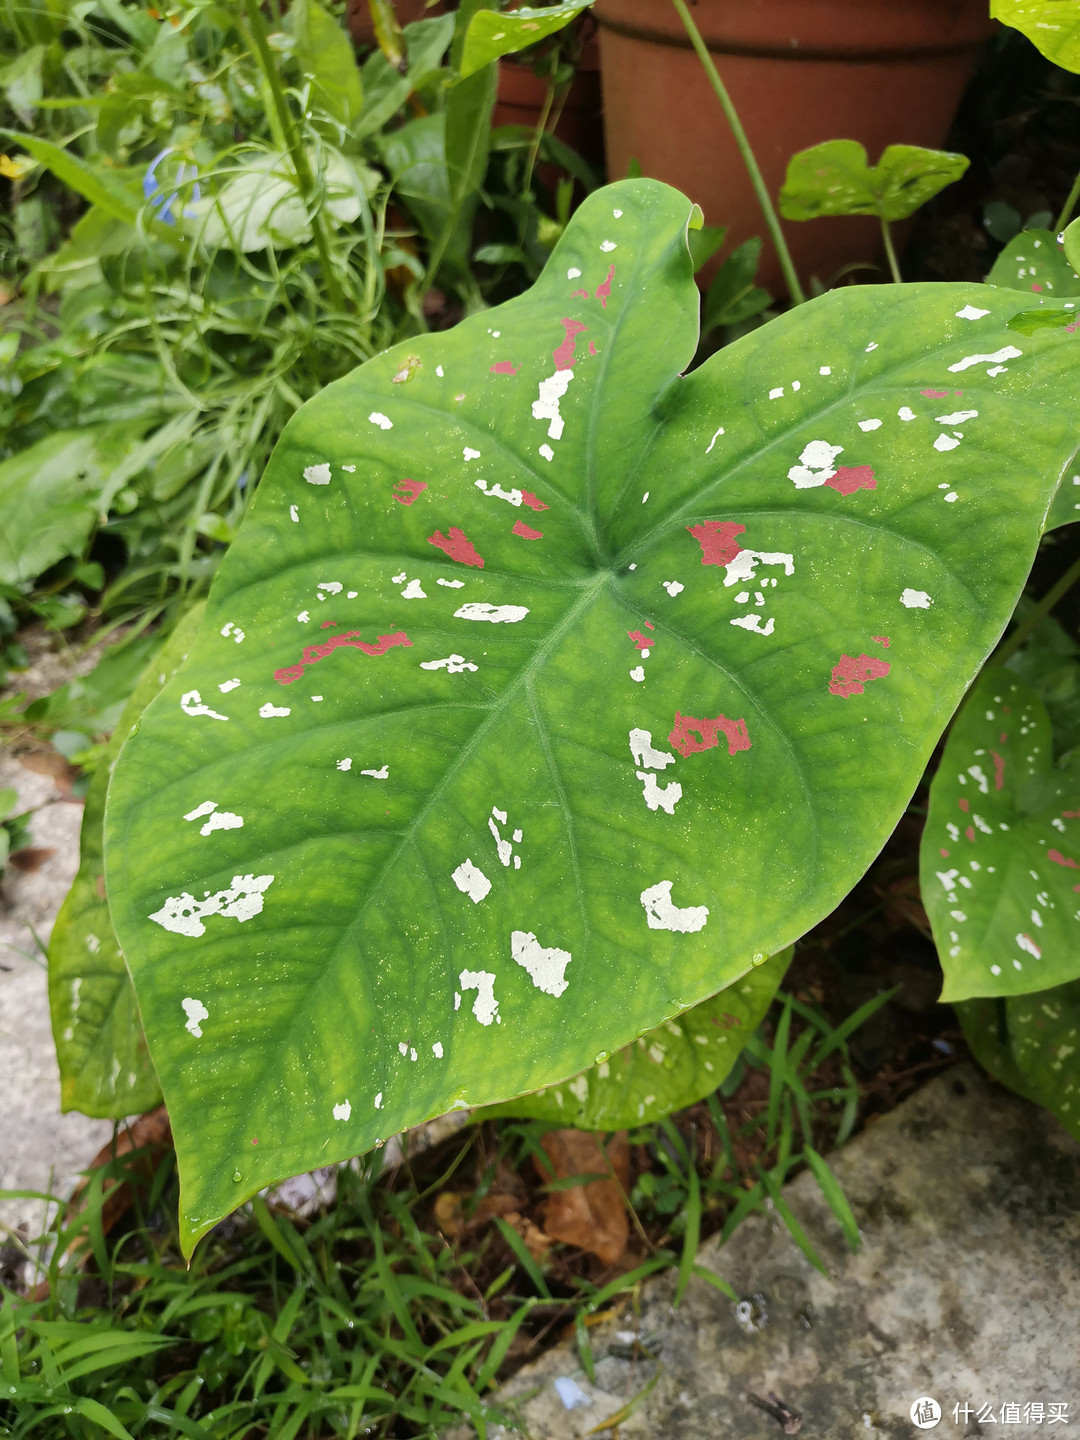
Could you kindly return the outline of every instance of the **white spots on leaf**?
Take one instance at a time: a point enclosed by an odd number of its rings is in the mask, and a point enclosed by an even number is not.
[[[540,445],[539,450],[539,454],[546,460],[550,462],[554,457],[554,453],[552,447],[545,443]]]
[[[446,579],[439,577],[436,582],[439,585],[448,588],[464,588],[464,582],[456,579]]]
[[[660,808],[670,815],[674,815],[675,806],[684,794],[680,783],[672,781],[661,789],[653,773],[646,771],[636,771],[637,778],[643,782],[643,797],[649,810],[654,812]]]
[[[484,873],[468,857],[452,873],[452,879],[459,890],[470,898],[474,903],[478,903],[485,898],[492,888],[491,883]]]
[[[243,827],[244,821],[239,815],[231,812],[217,812],[217,802],[206,801],[183,816],[184,820],[190,822],[205,817],[209,817],[200,829],[201,835],[207,836],[219,829],[227,830]]]
[[[378,1092],[374,1099],[374,1108],[379,1110],[382,1106],[383,1100],[383,1092]]]
[[[515,930],[511,935],[511,953],[514,960],[527,971],[537,989],[556,998],[563,994],[569,983],[565,978],[565,969],[572,959],[571,952],[555,947],[545,948],[540,945],[534,933]]]
[[[867,432],[874,431],[880,428],[883,422],[880,418],[871,418],[857,422],[860,430]]]
[[[369,414],[368,419],[370,423],[385,431],[393,428],[393,423],[383,412],[374,411]]]
[[[477,458],[481,458],[481,452],[466,445],[463,449],[463,460],[467,463],[472,460]]]
[[[181,1002],[186,1018],[185,1028],[196,1038],[202,1038],[201,1022],[209,1018],[209,1012],[203,1003],[197,999],[190,997],[186,997]]]
[[[1040,912],[1034,909],[1030,913],[1030,917],[1034,925],[1042,929],[1043,923]]]
[[[219,683],[218,688],[221,693],[227,693],[240,686],[241,682],[238,678],[233,678],[225,682]]]
[[[629,672],[631,679],[639,683],[644,681],[645,675],[644,666],[638,665]]]
[[[865,353],[869,353],[878,348],[878,342],[870,342],[865,348]]]
[[[440,1059],[443,1058],[444,1052],[441,1042],[434,1042],[432,1045],[432,1051],[435,1057]]]
[[[951,425],[957,425],[978,417],[979,412],[976,410],[960,410],[947,415],[940,416],[935,418],[936,423]]]
[[[326,485],[330,483],[331,477],[331,471],[329,463],[320,463],[306,467],[303,472],[303,477],[310,485]]]
[[[730,623],[735,626],[766,636],[771,635],[775,627],[775,620],[770,616],[762,626],[762,617],[754,614],[733,618]]]
[[[310,611],[304,610],[299,612],[296,618],[299,623],[310,623]]]
[[[572,367],[555,371],[552,375],[541,380],[538,389],[538,399],[532,403],[531,410],[534,419],[549,421],[547,433],[549,439],[560,440],[564,429],[564,421],[560,411],[560,402],[574,376]]]
[[[725,433],[724,427],[720,426],[714,433],[705,453],[709,455],[714,447],[717,439]]]
[[[928,609],[933,602],[931,597],[927,592],[914,589],[909,587],[904,589],[900,598],[901,604],[910,609],[916,608]]]
[[[1016,934],[1015,940],[1019,948],[1037,959],[1041,958],[1042,951],[1033,939],[1024,933]],[[1014,960],[1014,966],[1021,969],[1021,963]]]
[[[647,491],[643,494],[641,503],[644,504],[648,501],[650,493],[651,492]]]
[[[951,373],[961,372],[975,365],[984,364],[998,364],[1003,361],[1021,358],[1023,352],[1015,346],[1008,345],[995,352],[984,354],[973,354],[947,367]]]
[[[663,581],[662,585],[667,591],[669,595],[673,598],[683,591],[685,587],[681,582],[675,581]]]
[[[648,769],[662,770],[669,764],[675,763],[674,755],[668,752],[656,749],[652,745],[652,732],[642,729],[634,728],[629,731],[629,746],[634,763]]]
[[[325,698],[321,695],[312,695],[310,698],[313,703],[321,703]]]
[[[661,881],[641,892],[640,901],[645,910],[649,929],[667,930],[682,933],[693,933],[703,929],[710,913],[707,906],[680,908],[675,906],[671,898],[672,881]]]
[[[409,1048],[406,1042],[399,1042],[398,1047],[399,1054],[404,1058],[408,1053]]]
[[[420,599],[424,599],[428,598],[422,587],[420,580],[414,578],[404,587],[401,593],[401,598],[407,600]]]
[[[344,587],[341,582],[334,581],[330,582],[319,582],[316,588],[320,591],[325,591],[329,595],[335,595],[340,594]]]
[[[346,1099],[343,1103],[333,1105],[333,1118],[338,1121],[346,1122],[350,1119],[351,1113],[351,1102]]]
[[[291,712],[290,707],[276,707],[270,702],[266,702],[260,708],[258,713],[261,718],[282,718],[288,716]]]
[[[773,399],[782,398],[784,394],[784,387],[780,386],[772,389],[768,392],[768,398]]]
[[[473,602],[460,607],[455,613],[455,617],[473,621],[487,621],[491,623],[517,623],[529,614],[528,607],[509,605],[498,606],[486,603]]]
[[[791,554],[783,552],[762,552],[750,549],[743,549],[738,552],[725,568],[724,586],[727,588],[756,578],[756,568],[758,564],[773,566],[783,566],[785,575],[790,576],[794,574],[794,560]]]
[[[605,253],[609,253],[613,251],[617,248],[616,242],[605,240],[600,243],[600,250]]]
[[[454,674],[469,671],[475,672],[479,667],[458,654],[453,654],[445,658],[427,662],[420,662],[420,668],[431,671],[445,668],[448,674]]]
[[[613,209],[612,213],[614,218],[621,218],[624,212],[620,209]]]
[[[989,786],[987,777],[981,766],[977,765],[973,765],[967,768],[967,774],[975,780],[978,786],[980,793],[984,794],[988,793]]]
[[[495,974],[483,970],[473,971],[464,968],[459,974],[459,984],[462,991],[477,990],[477,996],[473,1003],[472,1012],[481,1025],[487,1026],[498,1018],[498,1002],[494,995]]]
[[[908,406],[901,406],[897,413],[900,420],[906,422],[914,421],[917,418],[915,412]]]
[[[184,713],[193,718],[203,716],[217,720],[226,721],[230,718],[215,711],[207,705],[202,703],[200,692],[196,689],[183,693],[180,702],[180,707]]]
[[[570,267],[567,272],[567,280],[573,280],[581,277],[582,271],[577,267]]]
[[[230,621],[225,624],[221,629],[219,633],[224,637],[231,638],[237,643],[242,643],[245,638],[245,632]]]
[[[935,872],[938,879],[947,893],[954,891],[957,879],[960,873],[958,869],[954,869],[943,872]]]
[[[959,498],[958,493],[954,491],[949,491],[942,499],[947,503],[953,503]]]
[[[352,766],[352,757],[346,757],[336,762],[336,767],[339,771],[348,772]]]
[[[230,887],[212,894],[206,892],[204,900],[198,901],[186,891],[178,897],[168,897],[159,911],[151,914],[149,918],[171,932],[194,938],[204,934],[203,918],[215,915],[236,919],[242,923],[261,913],[263,906],[263,895],[273,881],[273,875],[249,876],[234,876]]]
[[[488,496],[501,499],[516,507],[520,507],[523,500],[523,493],[520,489],[514,488],[509,491],[505,490],[497,483],[493,484],[490,488],[485,480],[480,479],[475,482],[475,486]]]
[[[96,934],[87,934],[85,941],[88,952],[93,955],[97,953],[100,948],[100,941]],[[76,984],[80,983],[81,977],[76,982]],[[77,1001],[77,990],[75,997]]]
[[[356,472],[356,464],[343,464],[341,467],[343,471],[351,474]]]
[[[979,309],[970,304],[966,304],[963,308],[955,313],[956,317],[968,320],[975,320],[984,317],[990,313],[989,310]]]
[[[819,375],[824,376],[831,376],[832,373],[831,366],[826,365],[819,367]]]
[[[384,763],[381,767],[377,768],[362,769],[359,773],[362,775],[379,780],[385,780],[389,778],[389,768],[388,763]]]
[[[957,438],[951,436],[939,435],[935,440],[932,447],[939,452],[947,452],[957,448],[960,442]]]
[[[300,519],[297,505],[291,504],[289,508],[290,520],[295,523],[299,523],[299,519]]]
[[[837,456],[842,453],[844,447],[831,445],[822,440],[812,440],[805,445],[799,457],[799,463],[788,470],[788,477],[797,488],[810,488],[820,486],[836,474],[835,461]]]
[[[499,810],[493,807],[491,816],[488,820],[488,827],[496,843],[498,857],[503,867],[509,867],[513,858],[514,869],[521,869],[521,857],[513,854],[513,844],[519,844],[523,837],[522,829],[514,829],[512,842],[503,838],[496,821],[505,825],[508,819],[507,812]]]
[[[797,380],[791,383],[791,387],[793,392],[798,392],[801,388],[801,382]]]

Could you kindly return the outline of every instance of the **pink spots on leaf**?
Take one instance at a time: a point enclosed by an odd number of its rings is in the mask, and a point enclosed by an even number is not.
[[[1062,818],[1067,819],[1080,819],[1080,811],[1066,811],[1062,813]]]
[[[547,510],[551,507],[538,499],[534,493],[529,491],[522,491],[522,504],[536,512]]]
[[[451,559],[463,564],[483,568],[484,560],[459,527],[451,527],[447,537],[438,530],[428,539],[428,543],[442,550]]]
[[[1004,759],[996,752],[990,751],[994,766],[994,772],[995,790],[1000,791],[1003,787],[1004,779],[1005,763]]]
[[[369,643],[360,639],[360,632],[347,632],[331,637],[323,643],[307,647],[303,650],[301,661],[297,664],[274,671],[274,677],[281,685],[288,685],[301,678],[306,667],[314,665],[340,648],[355,648],[372,657],[381,656],[394,647],[411,647],[412,643],[404,632],[398,631],[378,637],[377,642]]]
[[[589,341],[589,353],[591,357],[595,357],[598,353],[594,341]]]
[[[890,647],[890,639],[886,636],[871,636],[871,639],[875,642],[880,644],[886,649]]]
[[[1032,282],[1030,289],[1034,292],[1041,292],[1043,288],[1041,284],[1036,282]]]
[[[420,482],[413,479],[406,478],[394,483],[394,498],[401,504],[408,506],[412,505],[418,496],[429,487],[426,482]]]
[[[713,719],[707,718],[699,719],[683,715],[677,710],[673,728],[668,737],[669,742],[683,757],[715,747],[719,744],[718,734],[723,733],[728,742],[729,756],[751,748],[751,744],[744,719],[730,720],[722,714]]]
[[[496,374],[513,376],[517,374],[520,367],[516,367],[509,361],[498,361],[490,367],[490,373]]]
[[[1067,857],[1056,849],[1052,848],[1047,851],[1047,857],[1051,862],[1067,868],[1080,869],[1080,864],[1074,859]]]
[[[513,526],[512,533],[521,537],[527,540],[535,540],[543,538],[543,533],[530,527],[522,521],[518,520]]]
[[[930,389],[919,391],[923,397],[933,399],[941,399],[948,398],[950,392]]]
[[[706,521],[686,528],[700,543],[702,551],[702,565],[727,566],[742,549],[735,537],[746,531],[746,526],[735,522]]]
[[[948,858],[950,853],[946,848],[940,848],[939,851],[941,858]]]
[[[891,668],[889,663],[863,653],[856,657],[842,655],[840,661],[834,666],[829,686],[829,692],[841,698],[864,693],[865,684],[871,681],[888,675]]]
[[[644,636],[639,630],[628,631],[628,637],[638,650],[645,650],[651,648],[656,642],[649,637]]]
[[[876,482],[873,469],[867,465],[851,467],[839,467],[831,477],[824,482],[826,486],[834,489],[845,496],[862,489],[876,490]]]
[[[321,623],[320,628],[324,629],[329,628],[333,628],[338,622],[328,620]]]
[[[590,292],[586,289],[580,289],[572,293],[571,298],[583,298],[587,299],[590,298]]]
[[[553,352],[553,360],[557,371],[572,368],[575,348],[576,336],[588,328],[585,324],[575,319],[563,318],[560,322],[564,329],[564,338],[562,342]]]
[[[595,297],[601,300],[602,308],[606,308],[607,301],[610,296],[611,290],[611,283],[615,274],[615,266],[611,264],[606,279],[596,288]]]
[[[975,832],[973,826],[968,826],[965,830],[965,836],[969,841],[973,843],[975,839]]]
[[[968,813],[970,810],[970,802],[965,798],[960,798],[958,801],[958,806],[963,813]]]

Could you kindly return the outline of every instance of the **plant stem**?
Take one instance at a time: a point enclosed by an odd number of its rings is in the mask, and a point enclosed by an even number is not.
[[[796,305],[804,303],[806,298],[800,283],[771,197],[742,124],[705,43],[690,13],[684,0],[672,0],[711,85],[717,96],[749,175],[760,205],[784,275],[792,302]]]
[[[903,283],[894,247],[892,241],[890,226],[883,214],[880,219],[885,250],[887,259],[893,280],[897,284]]]
[[[1073,564],[1035,607],[1024,621],[1018,625],[1011,636],[1001,644],[991,657],[991,663],[999,665],[1004,664],[1019,648],[1037,626],[1067,592],[1080,578],[1080,558]]]
[[[1079,170],[1054,227],[1054,234],[1059,233],[1067,225],[1080,198],[1080,172]]]
[[[263,15],[257,0],[244,0],[244,10],[252,38],[255,54],[271,92],[275,111],[287,144],[299,188],[308,208],[309,218],[329,301],[334,308],[342,311],[345,307],[344,293],[334,270],[321,210],[313,203],[315,195],[315,181],[287,102],[278,71],[269,47]]]

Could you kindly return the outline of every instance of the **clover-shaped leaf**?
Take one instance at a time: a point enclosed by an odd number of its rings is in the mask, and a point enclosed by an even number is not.
[[[1006,327],[1022,296],[981,286],[863,287],[834,292],[784,315],[693,369],[699,305],[686,238],[691,201],[657,182],[635,179],[595,192],[574,216],[536,286],[515,300],[389,350],[327,389],[290,422],[216,580],[193,652],[124,747],[109,789],[106,856],[110,904],[172,1120],[181,1169],[184,1245],[268,1182],[357,1152],[449,1107],[492,1103],[567,1079],[735,981],[831,911],[873,859],[911,795],[940,732],[1013,610],[1074,437],[1077,348],[1060,328],[1020,338]]]
[[[852,215],[875,215],[887,221],[905,219],[947,185],[961,178],[970,163],[965,156],[911,145],[889,145],[876,166],[870,166],[864,145],[852,140],[832,140],[796,153],[790,160],[779,200],[781,213],[788,219],[807,220],[823,216]]]

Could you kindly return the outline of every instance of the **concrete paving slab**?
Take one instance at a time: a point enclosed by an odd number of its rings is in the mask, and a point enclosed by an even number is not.
[[[809,1263],[776,1217],[753,1217],[721,1248],[711,1240],[700,1249],[699,1263],[727,1280],[741,1298],[738,1306],[702,1280],[693,1279],[679,1309],[671,1309],[676,1279],[671,1273],[644,1286],[638,1318],[629,1311],[590,1332],[597,1362],[595,1384],[586,1377],[573,1343],[563,1343],[517,1374],[494,1398],[519,1416],[517,1428],[490,1427],[492,1440],[521,1433],[533,1440],[573,1440],[595,1432],[653,1379],[654,1387],[618,1429],[619,1440],[777,1440],[786,1433],[831,1440],[908,1440],[924,1428],[952,1437],[1062,1435],[1080,1425],[1080,1148],[1048,1113],[1012,1096],[965,1063],[938,1077],[830,1160],[859,1221],[862,1248],[851,1255],[812,1175],[804,1173],[785,1189],[785,1197],[830,1269],[826,1278]],[[941,1408],[938,1424],[914,1424],[910,1407],[924,1396]],[[655,1359],[635,1352],[635,1336],[646,1341]],[[450,1440],[473,1435],[466,1427]]]

